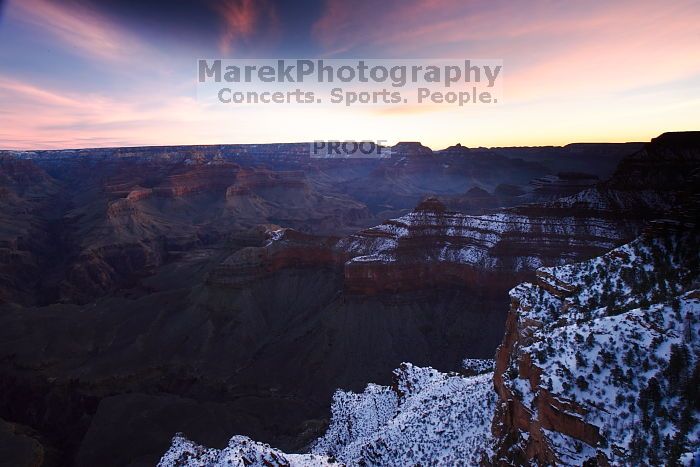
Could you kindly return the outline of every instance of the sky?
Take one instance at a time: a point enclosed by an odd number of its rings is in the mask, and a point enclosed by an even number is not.
[[[420,141],[436,150],[458,143],[469,146],[560,145],[575,142],[645,141],[665,131],[698,130],[700,119],[700,0],[529,0],[356,0],[209,0],[205,1],[73,0],[0,0],[0,149],[40,149],[156,145],[292,142],[325,139],[353,140]],[[347,107],[341,106],[209,106],[197,99],[196,66],[199,58],[366,58],[377,59],[482,58],[503,60],[503,103],[475,108],[425,105]]]

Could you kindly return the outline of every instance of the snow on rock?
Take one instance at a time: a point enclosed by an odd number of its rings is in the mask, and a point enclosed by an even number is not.
[[[284,466],[369,465],[384,466],[424,465],[446,465],[465,466],[478,465],[489,451],[493,443],[490,429],[496,401],[491,372],[469,377],[441,372],[404,363],[394,373],[394,384],[390,387],[371,384],[360,394],[338,390],[333,399],[331,410],[332,417],[327,433],[313,444],[310,454],[287,454],[243,436],[234,436],[223,451],[197,445],[178,434],[159,463],[159,467],[184,466],[188,467],[259,466],[273,467]]]
[[[462,361],[462,372],[467,375],[476,375],[485,373],[489,372],[493,372],[495,363],[495,359],[475,359],[467,358]]]
[[[558,250],[580,247],[607,249],[614,247],[620,240],[621,234],[618,223],[613,220],[582,217],[547,215],[533,215],[512,210],[498,213],[474,216],[454,212],[417,210],[339,241],[338,248],[352,254],[351,262],[394,262],[410,256],[411,260],[459,263],[491,269],[505,267],[517,270],[533,269],[544,264],[539,255],[531,253],[534,248],[522,248],[530,254],[503,257],[497,247],[504,243],[523,244],[532,246],[539,242],[545,245],[545,261],[549,262],[550,249],[556,244]],[[429,240],[431,248],[424,248],[421,239]],[[559,208],[553,209],[559,215]]]
[[[500,442],[493,461],[552,463],[560,465],[580,465],[587,461],[620,465],[652,465],[674,463],[700,449],[700,308],[698,234],[670,230],[651,233],[593,260],[559,267],[538,269],[535,284],[521,284],[511,291],[512,307],[503,344],[499,349],[494,381],[502,404],[493,421]]]
[[[313,453],[331,455],[339,461],[351,465],[477,465],[491,446],[490,424],[494,412],[496,399],[492,383],[492,372],[472,377],[441,373],[431,368],[421,368],[405,363],[394,372],[395,382],[390,392],[383,392],[385,399],[380,403],[376,398],[377,391],[371,386],[360,395],[352,394],[358,402],[348,413],[348,404],[338,404],[337,393],[332,408],[332,420],[326,435],[319,439],[312,449]],[[356,413],[373,404],[386,409],[373,411],[384,416],[394,408],[393,415],[382,422],[366,423],[372,429],[358,431],[359,436],[348,436],[348,425],[352,425],[352,420],[363,416]]]
[[[160,460],[158,467],[220,467],[319,467],[332,465],[327,457],[310,454],[286,454],[265,444],[253,441],[245,436],[234,436],[229,442],[227,447],[221,450],[203,447],[187,439],[183,435],[179,434],[174,437],[170,448]]]
[[[369,384],[361,394],[338,390],[334,395],[332,405],[332,421],[325,435],[315,443],[314,452],[319,452],[340,458],[344,450],[357,441],[361,444],[381,430],[397,414],[398,406],[398,395],[392,388],[373,384]]]
[[[675,193],[661,192],[657,190],[641,190],[631,191],[611,189],[605,186],[597,186],[566,197],[545,204],[552,208],[574,208],[592,210],[603,212],[623,212],[635,209],[649,209],[659,212],[668,211],[676,200]]]
[[[345,259],[344,266],[345,291],[355,294],[376,294],[410,290],[425,287],[468,284],[495,290],[505,283],[514,284],[528,276],[539,267],[565,264],[569,262],[599,255],[639,235],[643,216],[624,212],[599,210],[591,204],[574,207],[570,204],[534,204],[505,209],[493,213],[475,216],[446,210],[439,200],[430,197],[410,213],[339,240],[335,246],[338,257]]]

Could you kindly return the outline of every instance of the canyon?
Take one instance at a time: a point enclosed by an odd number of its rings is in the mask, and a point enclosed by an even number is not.
[[[527,362],[520,354],[524,298],[509,291],[525,280],[544,290],[565,265],[598,257],[646,233],[661,218],[689,223],[696,198],[700,138],[697,133],[665,134],[647,144],[575,145],[563,148],[450,148],[437,152],[416,143],[398,144],[389,160],[309,159],[307,145],[245,145],[22,152],[0,152],[0,375],[0,415],[12,446],[26,457],[39,454],[55,465],[152,465],[158,462],[178,431],[171,458],[185,451],[220,460],[241,449],[283,466],[296,458],[250,440],[255,439],[289,452],[314,451],[314,463],[333,456],[352,465],[361,459],[395,459],[402,448],[376,439],[399,439],[398,432],[414,428],[418,440],[431,430],[413,420],[401,427],[391,420],[405,407],[420,407],[436,393],[445,396],[434,412],[448,411],[460,391],[488,394],[494,416],[493,453],[476,446],[471,454],[505,461],[562,459],[554,440],[541,430],[556,430],[595,446],[601,440],[592,428],[565,428],[564,416],[549,415],[549,425],[532,422],[533,406],[516,402],[521,378],[538,388],[534,366],[519,362],[512,373],[510,361]],[[389,413],[368,432],[341,435],[344,417],[356,411],[334,391],[361,391],[370,380],[380,386],[368,387],[357,402],[379,397]],[[461,368],[463,359],[491,359],[501,343],[491,376],[446,373]],[[418,378],[431,390],[414,392],[409,403],[400,382]],[[555,396],[544,391],[536,403],[551,406]],[[492,417],[481,418],[479,435],[488,432]],[[578,410],[565,400],[557,412]],[[484,438],[458,438],[482,447]]]

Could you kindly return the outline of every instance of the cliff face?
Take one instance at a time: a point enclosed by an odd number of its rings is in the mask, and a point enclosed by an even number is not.
[[[665,133],[644,145],[643,149],[621,160],[609,183],[613,187],[622,190],[668,190],[670,186],[680,190],[688,186],[689,182],[697,181],[698,171],[700,164],[700,131],[693,132]]]
[[[46,263],[46,256],[50,254],[54,246],[51,241],[51,219],[46,217],[60,188],[60,184],[33,162],[0,156],[0,303],[33,303],[32,290],[40,280],[41,272]]]
[[[222,165],[213,165],[195,166],[183,172],[170,175],[163,184],[153,189],[154,193],[162,196],[175,197],[186,196],[206,192],[224,192],[234,181],[240,168],[237,164],[224,164]]]
[[[325,233],[342,230],[343,226],[361,223],[369,218],[369,211],[365,205],[341,196],[324,196],[313,188],[305,172],[301,171],[272,171],[265,169],[243,169],[237,176],[235,182],[229,186],[226,192],[225,214],[234,217],[242,224],[255,225],[265,220],[301,230]]]
[[[445,286],[467,287],[503,291],[504,283],[514,284],[529,277],[539,266],[561,264],[572,259],[590,257],[613,248],[636,234],[641,226],[639,219],[614,218],[605,208],[599,211],[533,205],[480,216],[471,216],[448,211],[439,200],[430,197],[409,214],[334,242],[330,237],[315,237],[288,230],[282,235],[270,236],[270,242],[263,247],[249,248],[235,253],[217,269],[217,276],[261,277],[286,267],[304,267],[317,266],[343,269],[345,292],[355,295],[371,295],[395,293]]]
[[[154,240],[150,241],[127,243],[114,243],[84,250],[73,262],[66,272],[65,278],[61,285],[61,295],[63,300],[85,303],[96,297],[109,292],[118,287],[131,287],[137,284],[138,280],[153,272],[163,261],[166,254],[162,242]]]
[[[681,453],[671,452],[673,443],[695,446],[696,438],[688,424],[671,414],[682,413],[682,418],[697,415],[695,389],[700,351],[700,293],[698,289],[698,232],[677,232],[674,226],[644,236],[599,258],[587,262],[538,270],[535,282],[522,284],[510,291],[512,303],[503,342],[497,353],[494,384],[500,400],[492,428],[498,443],[492,462],[505,465],[525,463],[579,465],[588,460],[604,465],[608,463],[636,464],[676,458]],[[669,437],[667,452],[659,449],[665,435]]]
[[[529,184],[535,189],[529,196],[534,199],[543,201],[550,200],[573,195],[586,189],[590,188],[598,182],[598,177],[590,174],[574,172],[565,172],[555,175],[550,175],[532,180]]]
[[[2,460],[4,464],[20,467],[36,467],[59,462],[55,452],[51,452],[42,444],[42,440],[36,432],[28,427],[13,423],[10,423],[0,419],[0,446],[2,446]]]
[[[339,242],[338,247],[352,257],[345,265],[346,288],[353,293],[376,293],[405,290],[441,284],[472,284],[487,288],[497,284],[505,274],[512,285],[527,277],[529,273],[540,266],[561,264],[572,259],[590,257],[612,248],[637,233],[640,224],[585,210],[562,209],[557,206],[535,205],[502,210],[493,214],[472,216],[446,211],[444,205],[435,199],[428,199],[407,215],[361,232]]]
[[[696,450],[697,436],[688,417],[697,416],[696,395],[691,388],[698,378],[700,316],[698,273],[697,191],[700,133],[663,135],[645,146],[642,150],[624,159],[610,180],[591,189],[546,205],[550,208],[593,213],[605,219],[626,219],[629,224],[658,217],[675,219],[649,223],[644,235],[635,241],[588,262],[538,270],[534,282],[522,284],[510,291],[511,303],[504,339],[498,350],[494,384],[500,400],[492,428],[499,444],[491,462],[501,464],[529,463],[579,465],[587,461],[602,465],[677,462],[685,449]]]
[[[258,236],[264,244],[260,246],[245,246],[222,261],[210,274],[207,281],[209,285],[238,288],[252,283],[287,268],[335,268],[340,261],[332,247],[336,240],[331,237],[320,237],[301,233],[293,230],[270,226],[269,228],[258,232]]]
[[[343,196],[325,196],[312,186],[303,171],[279,171],[262,167],[244,168],[232,163],[191,164],[175,164],[171,167],[130,164],[131,172],[120,163],[110,170],[107,180],[94,179],[87,189],[91,196],[87,197],[80,191],[73,208],[65,212],[61,221],[65,235],[73,242],[62,267],[60,284],[56,286],[63,301],[83,303],[115,290],[131,287],[169,261],[187,252],[207,247],[232,234],[241,233],[269,221],[304,231],[324,232],[342,230],[347,226],[367,221],[368,211],[366,206]],[[275,245],[276,265],[269,267],[262,265],[267,259],[258,258],[250,251],[239,253],[240,261],[232,259],[219,270],[232,270],[247,262],[248,267],[239,270],[239,274],[252,270],[254,260],[268,273],[293,264],[314,265],[313,261],[288,259],[303,256],[298,247],[282,242]],[[316,246],[313,237],[305,240],[307,248],[316,252],[328,247],[324,238],[318,237]],[[288,260],[278,260],[287,254]],[[280,251],[284,245],[289,251]]]

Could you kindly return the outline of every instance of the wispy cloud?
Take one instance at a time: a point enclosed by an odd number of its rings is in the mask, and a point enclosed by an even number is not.
[[[277,27],[278,19],[276,9],[268,0],[225,0],[214,3],[215,10],[220,13],[224,22],[224,30],[220,38],[219,45],[222,54],[229,54],[237,44],[249,42],[252,38],[258,38],[262,34],[274,33]]]
[[[90,146],[101,146],[117,141],[133,144],[153,144],[168,138],[169,131],[182,133],[190,125],[206,121],[211,117],[192,98],[170,95],[166,98],[156,92],[144,90],[125,99],[100,94],[62,91],[17,81],[5,76],[0,76],[0,99],[12,112],[0,113],[0,147],[7,148],[78,147],[88,142]]]
[[[515,2],[503,0],[477,0],[466,2],[459,0],[387,0],[379,6],[367,0],[349,3],[342,0],[326,0],[323,14],[313,27],[313,35],[327,55],[406,57],[448,57],[501,58],[505,60],[505,73],[507,98],[529,99],[588,91],[614,92],[620,89],[671,81],[700,72],[700,60],[695,59],[700,51],[700,34],[696,31],[700,20],[700,3],[693,0],[679,0],[662,5],[652,0],[623,0],[612,2],[597,0],[581,3],[534,0],[530,2]],[[372,21],[357,21],[356,18],[372,18]]]
[[[49,0],[11,0],[7,6],[7,20],[22,22],[34,27],[43,34],[48,34],[61,44],[78,54],[106,60],[126,60],[131,59],[141,51],[142,45],[130,34],[109,19],[90,8],[79,3],[53,2]]]
[[[83,106],[81,100],[68,97],[22,82],[0,76],[0,95],[4,94],[7,99],[17,100],[18,96],[33,102],[40,102],[44,105],[53,105],[65,107],[79,108]]]

